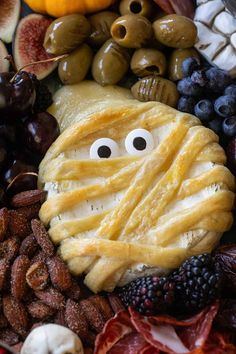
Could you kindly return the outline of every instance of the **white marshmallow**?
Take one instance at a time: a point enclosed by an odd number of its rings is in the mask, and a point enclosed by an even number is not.
[[[28,335],[21,350],[21,354],[76,354],[82,354],[84,353],[82,344],[80,338],[73,332],[67,328],[59,325],[53,324],[48,324],[36,328]]]

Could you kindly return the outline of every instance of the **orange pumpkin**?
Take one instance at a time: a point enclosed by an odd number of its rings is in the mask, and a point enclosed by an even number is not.
[[[79,13],[83,14],[95,12],[102,10],[110,6],[115,0],[25,0],[25,1],[33,11],[50,15],[54,17],[59,17],[75,13]]]

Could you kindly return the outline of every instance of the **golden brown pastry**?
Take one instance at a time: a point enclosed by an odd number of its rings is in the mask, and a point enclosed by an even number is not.
[[[40,167],[39,178],[40,182],[48,192],[48,198],[41,208],[40,217],[45,224],[50,224],[50,235],[54,243],[60,246],[60,254],[75,275],[86,273],[85,283],[92,291],[113,290],[115,286],[124,284],[136,277],[146,274],[167,272],[180,265],[183,260],[192,255],[211,251],[219,241],[221,234],[231,226],[232,220],[231,211],[234,199],[234,177],[224,165],[225,161],[224,151],[218,144],[218,137],[210,130],[202,126],[196,117],[183,113],[157,102],[141,103],[130,99],[121,106],[106,109],[81,120],[65,130],[48,151]]]

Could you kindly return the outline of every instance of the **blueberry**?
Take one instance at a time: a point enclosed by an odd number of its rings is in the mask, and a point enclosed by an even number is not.
[[[181,95],[189,96],[193,96],[197,97],[201,95],[202,93],[202,88],[197,84],[192,82],[191,78],[189,77],[183,79],[178,82],[177,87],[178,90]]]
[[[215,100],[214,107],[216,113],[222,117],[228,117],[233,116],[236,112],[236,98],[233,96],[228,95],[226,96],[221,96]]]
[[[225,118],[225,119],[222,126],[224,134],[231,137],[235,137],[236,135],[236,116],[231,116],[233,117]]]
[[[183,77],[187,77],[191,75],[193,72],[193,71],[198,69],[200,65],[200,63],[198,59],[194,57],[191,57],[187,58],[183,61],[182,66]]]
[[[194,113],[200,120],[205,121],[209,121],[211,120],[214,113],[214,108],[213,104],[210,100],[206,99],[203,99],[196,104],[194,108]]]
[[[211,69],[206,70],[206,76],[208,81],[207,85],[208,89],[209,89],[214,92],[218,92],[220,93],[230,84],[231,80],[231,78],[227,72],[228,71],[223,70],[213,67],[209,68]]]
[[[236,96],[236,83],[234,83],[226,87],[225,92],[224,90],[224,95]]]
[[[191,76],[191,80],[195,83],[202,87],[206,86],[207,82],[207,78],[204,70],[197,70],[193,72]]]
[[[196,99],[194,97],[188,96],[181,96],[178,102],[178,110],[184,112],[192,114],[194,111],[194,107],[196,103]]]
[[[222,119],[219,117],[217,117],[215,118],[209,122],[208,122],[207,126],[217,134],[220,134],[222,130]]]

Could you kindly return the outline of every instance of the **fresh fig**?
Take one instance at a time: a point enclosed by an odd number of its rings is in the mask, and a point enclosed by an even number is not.
[[[45,16],[37,14],[30,14],[22,19],[19,23],[16,32],[13,49],[14,57],[15,64],[18,70],[27,64],[46,60],[52,58],[45,50],[43,46],[44,39],[46,31],[50,24],[51,24],[52,20]],[[54,62],[46,62],[48,63],[35,64],[24,69],[25,70],[35,74],[39,80],[43,79],[47,76],[56,68],[57,64]]]
[[[8,55],[8,54],[7,50],[3,42],[0,39],[0,73],[3,72],[7,72],[9,69],[10,64],[8,60],[4,58]]]
[[[20,0],[1,0],[0,5],[1,9],[0,26],[0,37],[4,42],[8,43],[12,42],[14,32],[19,19],[20,13]]]

